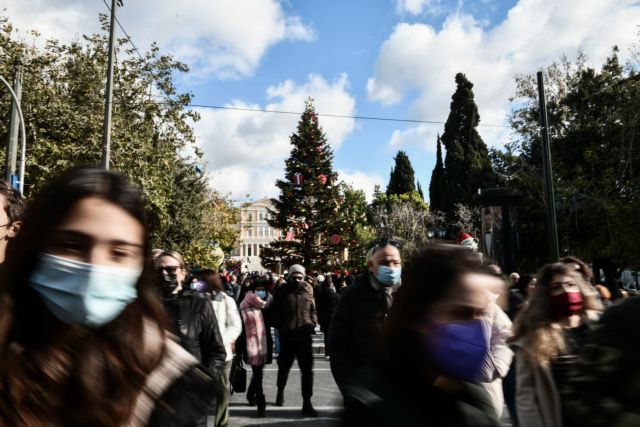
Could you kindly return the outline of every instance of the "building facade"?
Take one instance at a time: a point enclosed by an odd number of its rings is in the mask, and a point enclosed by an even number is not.
[[[282,236],[282,232],[271,227],[267,222],[270,215],[267,209],[272,207],[271,200],[267,198],[244,204],[241,209],[240,230],[240,238],[239,243],[232,255],[232,258],[243,261],[243,270],[248,271],[255,271],[262,272],[266,270],[261,264],[260,254],[263,247],[268,246],[270,242]]]

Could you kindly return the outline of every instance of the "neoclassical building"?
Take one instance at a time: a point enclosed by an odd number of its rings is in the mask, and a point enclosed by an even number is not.
[[[240,240],[238,245],[231,256],[236,259],[242,259],[243,265],[250,271],[257,271],[261,272],[265,270],[260,261],[260,252],[264,246],[268,246],[270,242],[276,239],[282,235],[281,231],[273,228],[267,222],[269,215],[267,208],[273,207],[269,199],[265,198],[256,201],[247,203],[241,208],[240,231]]]

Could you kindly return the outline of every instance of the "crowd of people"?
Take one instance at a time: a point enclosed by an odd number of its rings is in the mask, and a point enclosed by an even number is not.
[[[190,270],[180,254],[170,249],[149,249],[142,197],[121,174],[90,168],[76,168],[55,179],[26,208],[17,191],[0,181],[0,226],[3,230],[0,246],[0,426],[229,426],[230,369],[241,358],[252,370],[245,397],[260,418],[268,414],[263,384],[265,366],[278,359],[276,406],[283,406],[289,373],[296,358],[301,372],[302,414],[314,418],[313,336],[319,327],[324,336],[326,356],[345,405],[342,416],[344,426],[499,426],[506,406],[513,427],[640,426],[638,347],[639,296],[622,302],[594,283],[588,264],[571,257],[544,266],[535,274],[512,273],[506,278],[500,269],[465,246],[431,244],[402,259],[399,241],[380,238],[367,252],[365,271],[310,271],[300,264],[289,265],[285,275],[230,272],[213,269]]]

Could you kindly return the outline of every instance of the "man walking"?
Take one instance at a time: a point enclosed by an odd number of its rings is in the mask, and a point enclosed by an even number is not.
[[[284,406],[284,392],[290,370],[295,357],[297,359],[301,374],[303,404],[302,413],[307,416],[316,417],[317,413],[313,407],[311,401],[313,390],[313,364],[312,337],[317,321],[316,311],[312,287],[305,282],[305,268],[297,264],[290,267],[288,271],[288,282],[275,290],[272,307],[273,320],[279,333],[280,343],[280,353],[278,357],[278,371],[277,380],[278,392],[275,406]]]
[[[382,239],[367,253],[368,271],[358,277],[355,285],[347,287],[342,293],[330,327],[329,338],[330,364],[332,373],[339,388],[344,393],[344,387],[349,384],[349,377],[355,368],[365,365],[377,366],[382,363],[385,353],[383,338],[386,317],[392,302],[392,293],[400,285],[401,273],[401,257],[395,241]]]

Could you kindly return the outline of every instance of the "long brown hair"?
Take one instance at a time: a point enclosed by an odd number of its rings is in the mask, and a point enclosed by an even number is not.
[[[586,310],[594,310],[601,311],[602,307],[596,299],[583,276],[572,264],[560,263],[546,264],[540,269],[537,275],[536,289],[528,304],[517,317],[514,324],[514,336],[508,341],[512,343],[518,342],[533,360],[540,364],[550,361],[566,350],[566,344],[562,326],[554,312],[551,296],[550,285],[555,275],[569,275],[579,288],[584,300],[584,304],[581,315],[585,315]]]
[[[88,329],[65,324],[56,318],[47,310],[39,297],[27,284],[35,266],[38,254],[43,251],[51,234],[78,202],[88,197],[99,197],[125,210],[144,226],[144,206],[139,192],[129,185],[125,177],[119,174],[91,168],[69,170],[52,182],[34,201],[27,211],[22,229],[9,248],[5,264],[0,272],[0,410],[0,425],[45,425],[112,426],[124,424],[131,416],[138,396],[149,373],[158,365],[164,354],[164,340],[167,321],[160,301],[153,291],[150,281],[150,266],[146,265],[137,285],[138,297],[114,320],[98,329]],[[145,235],[145,254],[148,249]]]

